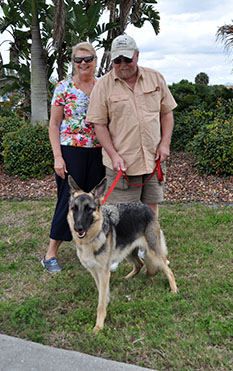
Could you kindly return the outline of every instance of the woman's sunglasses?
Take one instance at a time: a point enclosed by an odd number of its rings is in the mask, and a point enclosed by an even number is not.
[[[95,57],[96,56],[89,56],[87,57],[74,57],[73,60],[74,62],[79,64],[82,63],[83,60],[85,63],[89,63],[93,61]]]
[[[123,61],[128,64],[132,63],[133,59],[132,58],[122,57],[118,57],[114,59],[113,62],[115,64],[121,64]]]

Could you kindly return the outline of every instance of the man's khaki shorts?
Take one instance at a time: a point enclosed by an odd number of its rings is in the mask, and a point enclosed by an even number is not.
[[[144,186],[139,187],[135,187],[129,184],[122,175],[114,189],[107,200],[107,202],[114,204],[121,202],[142,202],[148,204],[152,204],[161,202],[164,198],[164,188],[166,176],[166,165],[164,161],[161,165],[164,181],[160,182],[157,177],[157,171],[153,176]],[[147,175],[133,176],[127,176],[130,183],[137,184],[142,184],[148,179],[151,174],[145,174]],[[107,184],[106,193],[112,184],[117,174],[118,173],[106,167],[106,172]]]

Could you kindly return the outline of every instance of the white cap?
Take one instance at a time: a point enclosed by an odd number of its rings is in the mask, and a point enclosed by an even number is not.
[[[112,43],[111,50],[111,60],[113,60],[118,57],[121,56],[127,57],[128,58],[132,58],[137,47],[136,43],[133,38],[125,34],[124,34],[115,38]]]

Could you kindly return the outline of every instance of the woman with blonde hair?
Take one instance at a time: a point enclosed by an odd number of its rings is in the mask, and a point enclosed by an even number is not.
[[[88,192],[94,188],[105,175],[104,168],[102,164],[101,146],[96,137],[93,125],[85,120],[91,92],[96,82],[95,74],[97,59],[95,50],[91,44],[87,42],[83,42],[73,46],[72,59],[74,73],[72,77],[65,79],[57,84],[52,100],[51,107],[51,114],[49,126],[49,135],[54,157],[54,166],[57,185],[57,202],[50,232],[50,240],[48,250],[41,262],[48,272],[55,273],[62,271],[57,261],[57,253],[62,241],[72,241],[72,236],[67,221],[69,195],[68,174],[70,174],[82,190]]]

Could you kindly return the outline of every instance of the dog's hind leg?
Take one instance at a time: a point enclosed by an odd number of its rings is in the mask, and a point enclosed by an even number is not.
[[[96,334],[101,330],[103,329],[106,316],[106,309],[109,299],[109,289],[110,275],[110,271],[104,272],[106,271],[102,271],[97,273],[98,275],[98,294],[99,296],[98,300],[97,317],[96,324],[93,330],[94,333]]]
[[[133,269],[125,278],[125,279],[129,279],[133,277],[139,273],[143,265],[143,261],[139,258],[138,253],[138,248],[135,248],[128,257],[127,259],[130,261],[134,264],[134,268]]]

